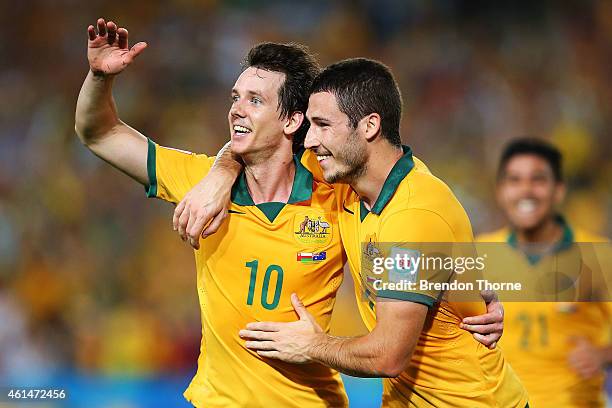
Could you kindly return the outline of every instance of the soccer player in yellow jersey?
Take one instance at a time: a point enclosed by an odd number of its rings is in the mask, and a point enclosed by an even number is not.
[[[258,322],[249,324],[240,334],[246,341],[246,346],[272,361],[276,359],[299,364],[319,362],[353,376],[384,377],[383,407],[524,407],[528,404],[526,392],[499,350],[491,350],[472,339],[471,335],[459,328],[463,318],[485,312],[485,303],[460,303],[436,302],[441,293],[433,291],[378,291],[370,285],[368,271],[363,261],[365,251],[379,251],[378,244],[384,242],[471,242],[473,238],[470,223],[463,209],[448,187],[430,173],[423,163],[413,157],[409,148],[401,145],[399,131],[401,100],[398,87],[388,69],[380,63],[364,59],[353,59],[331,65],[316,78],[310,98],[307,116],[311,123],[306,139],[303,163],[331,183],[347,183],[334,185],[337,201],[340,232],[356,285],[356,295],[361,316],[370,330],[364,337],[338,338],[328,335],[295,294],[292,301],[300,320],[293,322]]]
[[[233,149],[247,166],[232,189],[230,215],[221,223],[220,230],[195,252],[198,294],[202,320],[202,340],[197,372],[184,396],[196,407],[345,407],[347,399],[339,374],[335,370],[316,362],[304,366],[266,361],[245,347],[238,335],[239,330],[252,320],[292,321],[296,317],[288,294],[297,292],[326,331],[341,279],[345,258],[340,241],[334,193],[328,185],[313,180],[312,175],[292,152],[293,137],[301,144],[306,130],[304,119],[309,87],[318,70],[315,59],[301,46],[265,43],[253,48],[247,57],[244,70],[231,91],[231,107],[228,115]],[[176,203],[212,168],[214,158],[159,146],[120,120],[112,96],[112,86],[116,75],[123,71],[146,47],[146,43],[139,43],[128,49],[128,31],[100,18],[96,28],[89,26],[88,59],[91,67],[78,98],[76,113],[76,130],[83,143],[94,153],[146,186],[148,196]]]
[[[500,344],[505,354],[528,390],[533,407],[563,408],[576,407],[603,407],[603,367],[612,361],[612,348],[609,343],[611,323],[607,304],[601,303],[505,302],[505,336]],[[516,250],[516,265],[536,273],[540,266],[554,255],[561,264],[573,243],[606,242],[604,238],[570,226],[556,210],[566,194],[562,174],[562,157],[557,148],[542,140],[526,138],[512,141],[502,153],[497,177],[497,197],[499,205],[510,225],[495,232],[479,235],[478,240],[484,242],[504,242]],[[540,250],[527,252],[528,248]]]

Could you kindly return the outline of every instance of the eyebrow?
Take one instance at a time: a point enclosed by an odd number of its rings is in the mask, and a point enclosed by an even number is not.
[[[260,90],[250,90],[246,93],[250,96],[257,96],[261,98],[262,100],[267,101],[267,99],[265,98]],[[238,90],[236,88],[232,88],[231,94],[239,94]]]
[[[327,123],[331,122],[330,119],[318,116],[314,116],[308,119],[313,122],[327,122]]]

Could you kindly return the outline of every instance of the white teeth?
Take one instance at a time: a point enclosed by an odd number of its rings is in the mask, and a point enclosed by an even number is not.
[[[517,205],[517,209],[521,212],[527,213],[528,212],[532,212],[536,210],[537,204],[536,200],[530,199],[522,199],[518,201]]]
[[[318,154],[317,159],[319,162],[328,158],[332,156],[330,155],[319,155]]]
[[[233,129],[235,132],[246,133],[250,132],[251,130],[243,126],[238,125],[234,125],[233,128]]]

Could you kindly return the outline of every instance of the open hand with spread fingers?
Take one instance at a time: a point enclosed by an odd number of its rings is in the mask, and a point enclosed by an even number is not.
[[[98,18],[95,28],[92,24],[88,28],[88,59],[91,71],[97,75],[116,75],[123,71],[148,45],[144,42],[138,42],[131,48],[129,48],[127,29],[118,26],[112,21],[107,22],[102,18]]]

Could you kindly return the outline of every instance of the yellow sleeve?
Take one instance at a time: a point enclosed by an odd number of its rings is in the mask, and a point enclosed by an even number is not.
[[[406,255],[411,261],[411,266],[408,271],[388,270],[386,278],[391,284],[404,279],[414,283],[413,288],[405,287],[400,290],[377,290],[377,297],[384,298],[402,300],[424,304],[429,307],[433,306],[436,301],[440,299],[443,291],[430,284],[448,282],[453,274],[452,269],[447,271],[448,259],[453,257],[453,247],[454,235],[448,223],[436,212],[424,209],[413,208],[398,211],[385,218],[380,226],[379,235],[379,242],[384,244],[388,250],[386,256],[394,258],[398,255],[402,256]],[[428,284],[426,288],[421,286],[422,281]]]
[[[171,148],[163,147],[158,145],[149,139],[147,162],[147,169],[149,181],[149,185],[146,187],[147,197],[154,197],[162,199],[169,202],[176,203],[180,202],[187,192],[191,190],[210,170],[215,160],[215,156],[210,157],[202,154],[198,154]]]

